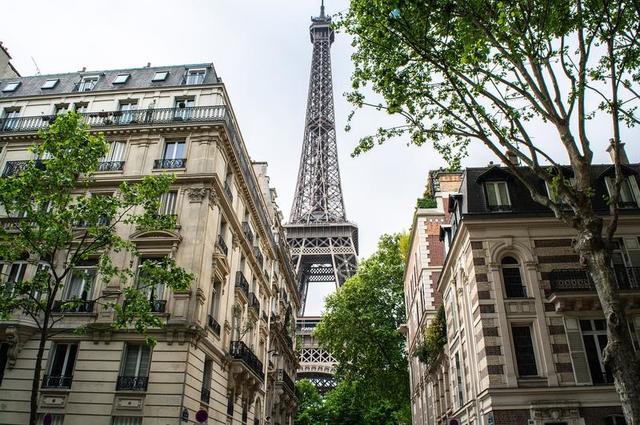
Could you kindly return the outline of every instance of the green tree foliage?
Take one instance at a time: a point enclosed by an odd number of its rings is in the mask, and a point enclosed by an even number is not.
[[[404,125],[380,129],[376,134],[362,139],[355,151],[356,155],[397,136],[404,136],[417,146],[429,141],[456,169],[470,142],[480,143],[490,150],[528,190],[535,201],[545,206],[576,232],[574,247],[593,279],[607,323],[608,343],[603,359],[612,372],[627,422],[631,425],[640,425],[640,357],[634,351],[627,329],[627,317],[619,297],[609,250],[618,225],[620,190],[625,179],[619,153],[624,131],[640,123],[638,108],[640,104],[640,7],[633,0],[475,0],[469,1],[447,0],[353,0],[337,25],[354,36],[354,72],[352,80],[354,90],[348,98],[357,107],[371,106],[405,118]],[[593,149],[605,150],[596,141],[610,140],[615,154],[614,180],[608,197],[611,213],[607,222],[592,207]],[[363,89],[367,85],[385,100],[381,105],[368,102]],[[569,161],[571,179],[559,178],[567,172],[557,161]],[[552,185],[554,193],[550,197],[538,179]]]
[[[428,326],[424,334],[423,339],[416,348],[416,354],[420,361],[424,363],[428,368],[432,368],[440,355],[447,342],[447,332],[444,305],[441,305],[437,312],[437,314]]]
[[[40,132],[40,142],[31,148],[35,157],[47,159],[29,161],[26,167],[14,174],[0,177],[0,206],[3,211],[0,233],[0,258],[5,265],[0,286],[0,318],[6,320],[18,315],[31,317],[32,325],[38,332],[39,343],[32,385],[30,425],[35,425],[37,417],[37,401],[45,343],[52,336],[69,330],[63,320],[68,313],[76,311],[88,302],[115,311],[114,329],[133,329],[148,336],[148,341],[153,344],[153,339],[147,333],[149,328],[162,326],[162,320],[153,313],[148,295],[149,289],[160,284],[177,291],[188,289],[193,277],[169,258],[144,263],[134,283],[134,271],[127,267],[119,267],[111,261],[110,254],[125,251],[137,256],[136,248],[130,241],[123,239],[117,231],[119,225],[133,226],[139,229],[171,229],[176,222],[173,217],[159,215],[160,196],[168,191],[174,177],[167,175],[148,177],[135,184],[122,183],[115,193],[107,195],[91,195],[90,188],[101,157],[107,153],[109,147],[102,135],[92,135],[78,114],[71,113],[58,116],[48,129]],[[74,296],[64,301],[53,311],[54,302],[63,294],[77,266],[84,264],[88,260],[96,260],[98,277],[105,283],[116,281],[121,283],[123,304],[108,301],[100,294],[86,287],[83,296]],[[26,259],[29,264],[40,265],[31,277],[20,279],[7,275],[10,262]],[[73,331],[85,332],[95,325],[90,324]]]
[[[405,259],[400,249],[400,235],[384,235],[379,242],[377,251],[370,257],[360,263],[357,273],[345,282],[337,292],[327,298],[323,317],[315,331],[315,335],[325,349],[332,353],[338,363],[337,376],[342,383],[325,398],[330,411],[344,407],[338,402],[332,407],[328,400],[340,400],[349,399],[349,394],[353,393],[353,402],[361,402],[358,416],[363,417],[373,413],[378,407],[393,412],[394,423],[401,423],[402,415],[409,403],[408,365],[405,350],[405,339],[398,329],[405,320],[405,312],[403,290],[403,278]],[[374,421],[357,423],[388,423]]]
[[[314,385],[308,380],[300,380],[295,382],[296,390],[296,395],[298,399],[298,407],[297,414],[294,421],[296,425],[318,425],[325,424],[327,416],[323,400]]]
[[[436,208],[437,206],[437,202],[435,198],[431,197],[424,197],[422,198],[418,198],[416,204],[417,208]]]

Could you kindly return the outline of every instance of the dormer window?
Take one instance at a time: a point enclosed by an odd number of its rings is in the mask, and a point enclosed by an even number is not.
[[[167,71],[161,71],[155,73],[152,79],[152,82],[157,82],[164,81],[167,79],[169,72]]]
[[[59,80],[60,79],[49,79],[45,81],[41,87],[41,89],[53,89],[57,84]]]
[[[113,84],[125,84],[128,80],[130,76],[130,74],[118,74],[113,81]]]
[[[621,184],[618,202],[619,208],[639,208],[638,201],[640,198],[637,182],[633,176],[625,176]],[[609,196],[612,195],[615,184],[615,177],[611,177],[607,176],[605,180]]]
[[[81,92],[85,92],[93,90],[93,89],[97,83],[99,78],[99,76],[95,75],[97,76],[83,76],[81,80],[78,84],[78,88],[77,91]]]
[[[5,92],[13,92],[20,86],[21,82],[9,82],[3,87],[2,91]]]
[[[487,202],[487,206],[490,211],[503,211],[511,209],[511,204],[509,196],[508,186],[506,181],[493,181],[489,182],[485,182],[484,184]]]
[[[206,69],[202,68],[203,69],[189,69],[186,76],[185,83],[187,85],[192,85],[203,84],[206,73]]]

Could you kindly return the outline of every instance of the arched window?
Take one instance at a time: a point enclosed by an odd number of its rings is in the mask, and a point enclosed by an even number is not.
[[[505,256],[501,262],[502,274],[505,290],[506,298],[526,298],[527,296],[526,288],[523,283],[521,273],[520,266],[517,259],[510,256]]]

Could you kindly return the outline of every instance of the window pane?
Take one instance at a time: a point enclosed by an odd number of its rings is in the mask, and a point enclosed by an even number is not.
[[[526,293],[522,281],[519,267],[503,267],[502,271],[505,288],[506,296],[509,298],[519,298],[526,297]]]
[[[112,425],[141,425],[142,423],[142,419],[143,418],[139,417],[114,416],[112,421]]]
[[[496,188],[494,184],[492,183],[487,183],[485,187],[487,192],[488,202],[489,206],[493,206],[498,205],[498,202],[496,192]]]
[[[533,348],[533,344],[531,336],[531,330],[529,326],[512,326],[512,332],[518,370],[519,376],[537,376],[537,368],[535,358],[535,353]]]
[[[499,204],[502,205],[509,205],[509,200],[507,190],[507,184],[504,182],[499,182],[497,183],[499,195]]]

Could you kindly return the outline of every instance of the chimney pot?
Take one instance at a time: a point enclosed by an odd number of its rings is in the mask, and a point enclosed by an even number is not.
[[[151,64],[151,62],[147,62],[147,63],[146,67],[149,68],[150,68]]]
[[[618,143],[618,150],[619,160],[620,164],[624,165],[628,165],[629,161],[626,152],[624,143]],[[611,161],[615,164],[615,154],[616,156],[615,147],[615,143],[613,139],[611,139],[607,151],[611,157]]]
[[[86,70],[86,66],[82,68],[81,72],[85,72]]]

